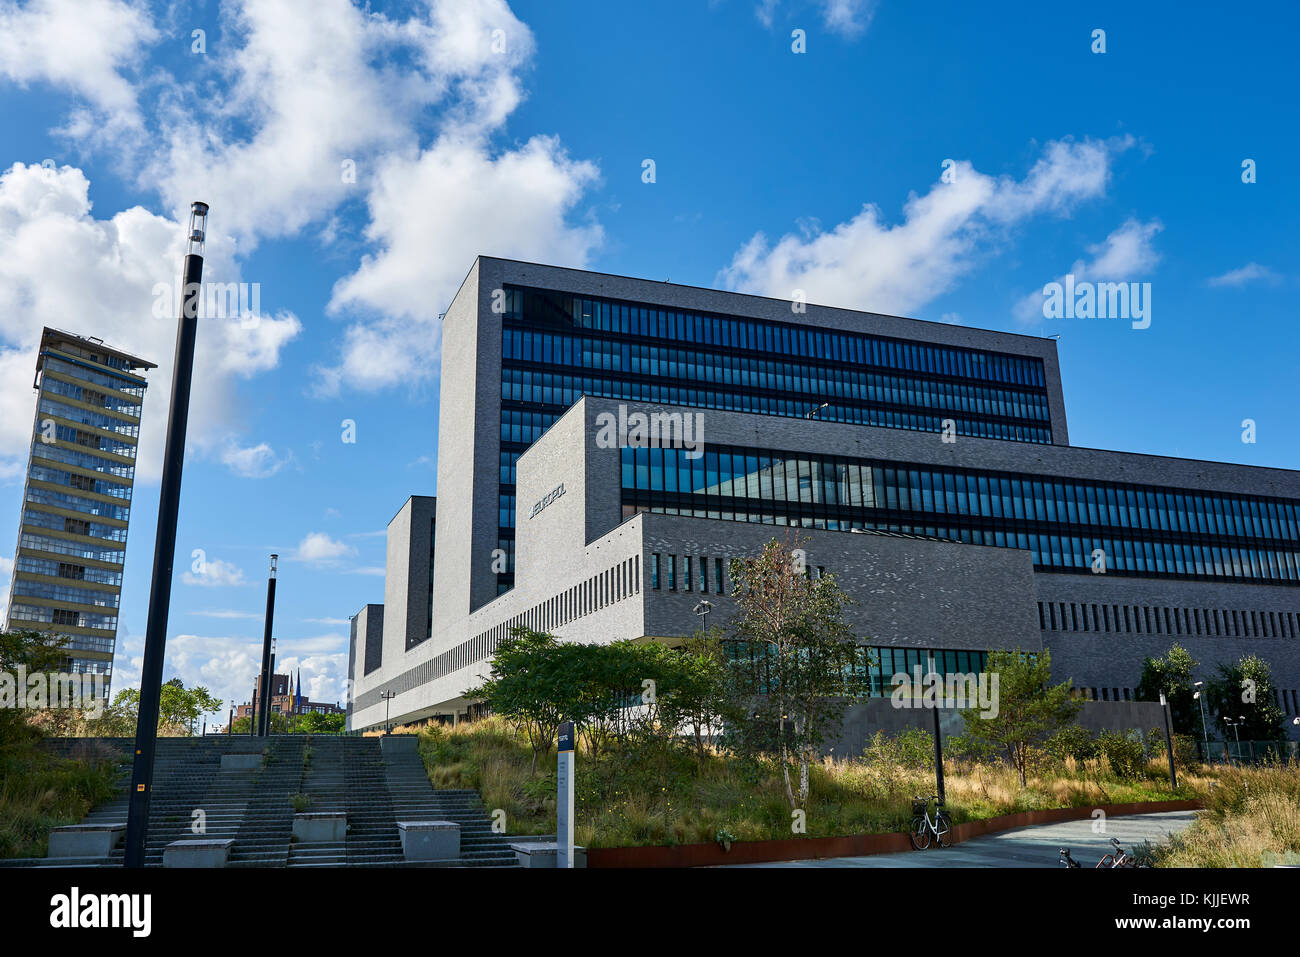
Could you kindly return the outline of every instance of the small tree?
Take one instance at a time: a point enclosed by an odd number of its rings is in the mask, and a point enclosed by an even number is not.
[[[1082,704],[1070,698],[1070,680],[1051,687],[1050,652],[1030,654],[1017,649],[1010,651],[989,651],[986,673],[997,678],[996,715],[988,715],[977,706],[962,711],[966,735],[1003,753],[1017,772],[1022,786],[1027,784],[1027,771],[1033,747],[1045,742],[1054,734],[1074,722]]]
[[[722,725],[731,710],[728,690],[726,657],[721,638],[724,631],[716,626],[707,630],[697,631],[675,650],[671,678],[659,691],[662,704],[661,720],[673,730],[686,728],[692,735],[698,760],[704,762],[704,736],[712,737],[714,728]]]
[[[484,700],[494,712],[512,722],[527,739],[532,749],[532,772],[536,772],[537,758],[549,751],[561,721],[573,718],[574,704],[578,699],[579,677],[564,667],[560,645],[554,636],[519,626],[499,643],[491,661],[490,676],[482,685],[464,692],[464,697]]]
[[[737,700],[749,699],[745,714],[736,724],[734,737],[746,751],[775,752],[780,764],[785,795],[791,808],[806,807],[810,792],[809,769],[828,733],[839,726],[850,698],[863,696],[865,689],[856,668],[860,649],[842,615],[851,601],[831,574],[814,579],[807,573],[801,541],[797,537],[783,545],[772,539],[756,558],[731,560],[730,567],[738,613],[733,628],[740,652],[730,664]],[[797,795],[791,778],[794,771],[799,779]]]
[[[26,689],[17,687],[18,671],[21,666],[27,674],[59,672],[65,659],[67,639],[38,631],[19,629],[0,634],[0,673],[7,674],[14,683],[13,692],[18,697],[15,702],[0,708],[0,748],[25,745],[40,735],[41,731],[30,722],[31,714],[18,705],[23,699]]]
[[[1145,658],[1141,676],[1136,689],[1138,701],[1158,701],[1162,691],[1168,701],[1174,732],[1186,734],[1199,734],[1201,730],[1200,723],[1199,706],[1194,698],[1193,671],[1200,663],[1180,644],[1174,643],[1163,658]]]
[[[187,690],[178,676],[161,685],[159,705],[158,734],[165,736],[190,736],[193,723],[202,715],[219,711],[223,705],[223,700],[213,698],[207,688],[199,685]],[[138,719],[140,689],[123,689],[113,698],[112,709],[134,726]]]
[[[1271,741],[1283,738],[1283,712],[1276,703],[1270,665],[1252,653],[1240,659],[1235,665],[1219,665],[1218,676],[1206,683],[1206,695],[1217,725],[1224,733],[1226,741],[1239,737],[1244,740]],[[1245,718],[1239,729],[1231,730],[1224,719],[1235,720]]]

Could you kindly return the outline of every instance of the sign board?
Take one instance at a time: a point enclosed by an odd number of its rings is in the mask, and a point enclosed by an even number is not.
[[[558,733],[557,792],[557,868],[572,868],[574,857],[574,753],[575,738],[573,721],[561,722]]]

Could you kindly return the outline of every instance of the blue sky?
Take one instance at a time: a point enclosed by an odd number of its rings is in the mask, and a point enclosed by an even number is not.
[[[282,555],[276,626],[282,664],[301,668],[313,699],[342,699],[349,615],[383,597],[384,526],[409,494],[435,494],[439,314],[479,252],[785,297],[802,288],[810,301],[1038,335],[1058,335],[1073,444],[1300,469],[1300,429],[1295,414],[1298,183],[1285,163],[1297,150],[1293,7],[1266,3],[1231,13],[1196,4],[986,5],[843,0],[722,0],[641,5],[580,2],[371,3],[368,15],[343,0],[157,4],[119,0],[0,3],[0,374],[11,385],[0,399],[0,542],[14,540],[34,397],[26,385],[43,324],[89,333],[154,360],[126,569],[115,687],[139,676],[174,323],[152,316],[156,284],[177,282],[183,210],[193,198],[212,203],[206,278],[260,284],[256,321],[210,318],[200,325],[200,356],[182,505],[166,672],[243,702],[259,659],[267,553]],[[1070,272],[1080,279],[1150,283],[1151,327],[1136,330],[1124,319],[1043,319],[1042,287]],[[356,444],[342,442],[343,420],[356,422]],[[1257,442],[1241,441],[1246,418],[1256,420]],[[189,570],[196,549],[207,559],[203,576]],[[793,52],[793,30],[804,30],[806,53]],[[1243,161],[1254,160],[1256,182],[1242,182]],[[1092,52],[1096,30],[1105,30],[1105,53]]]

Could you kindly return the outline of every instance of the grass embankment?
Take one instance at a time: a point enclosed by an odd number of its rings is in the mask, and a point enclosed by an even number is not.
[[[78,823],[94,805],[110,799],[116,794],[117,764],[109,758],[71,759],[54,756],[30,745],[0,749],[0,858],[38,857],[45,856],[50,828]]]
[[[1166,867],[1270,867],[1276,864],[1300,865],[1300,766],[1274,766],[1226,768],[1219,772],[1216,785],[1208,790],[1203,811],[1189,828],[1154,851],[1155,864]]]
[[[701,764],[690,751],[670,745],[629,755],[602,754],[597,761],[580,751],[577,761],[575,805],[577,842],[591,848],[792,838],[791,812],[784,798],[778,769],[770,764],[745,762],[707,751]],[[946,804],[956,823],[1030,810],[1198,797],[1207,793],[1211,771],[1182,770],[1178,792],[1170,791],[1165,764],[1154,760],[1134,778],[1119,778],[1100,759],[1081,763],[1070,759],[1031,775],[1023,789],[1014,771],[999,763],[945,762]],[[531,750],[502,719],[490,718],[452,728],[433,726],[421,731],[420,750],[435,788],[477,788],[489,810],[504,809],[510,834],[553,834],[555,827],[555,754],[539,758],[537,774],[530,773]],[[905,831],[909,826],[912,796],[934,793],[933,767],[875,748],[861,759],[827,761],[811,769],[811,799],[806,810],[806,834],[813,837]]]

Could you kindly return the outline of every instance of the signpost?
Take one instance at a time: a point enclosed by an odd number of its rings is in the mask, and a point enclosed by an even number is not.
[[[573,721],[565,721],[560,724],[558,735],[557,802],[557,868],[574,868],[574,764],[575,738]]]

